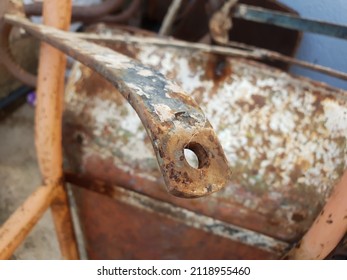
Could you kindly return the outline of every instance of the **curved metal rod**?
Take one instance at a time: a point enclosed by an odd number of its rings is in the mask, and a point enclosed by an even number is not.
[[[161,73],[143,65],[138,62],[112,50],[77,38],[71,34],[46,26],[36,25],[25,19],[14,15],[6,15],[5,20],[10,23],[23,28],[32,35],[50,44],[94,70],[100,74],[115,86],[118,91],[128,100],[139,116],[151,140],[164,179],[169,192],[180,197],[190,198],[203,196],[219,190],[228,182],[231,174],[225,154],[211,125],[195,101],[190,97],[178,86],[164,77]],[[200,163],[197,168],[190,166],[185,158],[184,149],[191,149],[196,155]]]
[[[113,23],[119,23],[127,21],[139,8],[142,0],[134,0],[128,5],[126,9],[118,14],[114,15],[108,15],[111,13],[119,9],[123,4],[125,0],[109,0],[101,4],[88,6],[73,6],[72,11],[72,21],[79,21],[91,23],[92,22],[99,21]],[[25,5],[25,12],[27,16],[41,15],[42,7],[42,3],[31,4]]]
[[[139,8],[142,1],[143,0],[133,0],[129,6],[125,10],[120,13],[116,15],[109,15],[104,17],[99,20],[103,22],[115,23],[119,23],[127,21]]]
[[[347,74],[324,66],[318,65],[288,57],[272,51],[230,41],[227,44],[228,48],[224,43],[223,46],[215,45],[209,45],[201,43],[195,43],[177,40],[171,38],[169,39],[153,37],[142,37],[130,35],[122,35],[114,34],[111,36],[92,33],[75,33],[75,36],[79,38],[96,42],[122,42],[144,44],[148,45],[165,46],[165,47],[169,46],[177,48],[184,48],[211,53],[220,54],[226,56],[235,56],[258,60],[265,61],[263,60],[272,61],[281,61],[309,69],[344,80],[347,80]]]
[[[36,87],[37,81],[37,77],[20,66],[16,61],[11,52],[9,44],[9,37],[12,29],[11,25],[4,23],[0,23],[0,61],[7,69],[10,73],[23,83],[32,87]],[[77,6],[73,7],[73,20],[89,21],[100,20],[101,17],[119,8],[123,4],[124,0],[118,0],[116,1],[110,0],[98,5],[94,5],[86,7],[84,6]],[[143,0],[133,0],[126,10],[125,10],[119,14],[112,16],[107,16],[102,18],[103,21],[117,23],[126,21],[137,11],[142,1]],[[42,3],[36,3],[34,4],[25,5],[25,11],[27,15],[41,15],[42,9]]]
[[[42,43],[40,49],[37,90],[37,103],[35,113],[35,144],[38,162],[44,184],[55,186],[56,190],[51,205],[52,214],[61,253],[63,259],[79,259],[78,248],[71,215],[67,193],[66,189],[63,182],[63,162],[62,139],[62,119],[64,88],[64,77],[66,65],[66,56],[62,53],[48,44]],[[69,30],[70,24],[72,0],[45,0],[43,4],[43,24],[64,30]]]
[[[72,6],[72,20],[79,21],[91,21],[97,19],[99,19],[104,16],[110,13],[119,9],[123,4],[125,0],[108,0],[99,4],[87,6],[84,5],[80,6]],[[24,5],[25,14],[28,16],[40,16],[42,13],[42,3],[34,3],[30,4]]]
[[[1,23],[0,26],[0,61],[7,69],[11,74],[23,83],[32,87],[36,87],[37,77],[26,70],[19,65],[15,60],[10,49],[9,44],[9,37],[11,33],[12,26],[6,23]]]

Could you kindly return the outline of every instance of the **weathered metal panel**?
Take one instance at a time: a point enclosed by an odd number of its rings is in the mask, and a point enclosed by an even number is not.
[[[99,180],[82,176],[77,176],[76,174],[66,173],[66,180],[85,189],[104,195],[112,199],[117,204],[125,204],[132,209],[130,212],[141,211],[141,217],[140,222],[144,222],[142,218],[146,213],[153,216],[151,221],[152,231],[161,234],[163,226],[160,220],[165,219],[171,220],[172,225],[176,224],[181,227],[190,228],[195,229],[202,234],[208,233],[210,235],[221,238],[233,248],[236,246],[243,248],[247,248],[248,253],[244,255],[240,253],[230,255],[231,257],[240,256],[245,259],[255,247],[255,252],[263,252],[262,257],[269,257],[280,256],[288,248],[288,244],[267,236],[224,222],[213,217],[209,217],[161,200],[155,199],[149,196],[118,186],[111,185]],[[92,201],[98,202],[98,197],[89,191],[87,196],[83,195],[77,195],[80,206],[81,216],[90,218],[90,213],[87,206],[80,205],[88,204]],[[115,227],[106,222],[103,226],[90,229],[85,232],[89,239],[93,239],[97,236],[104,233],[115,234]],[[145,242],[154,244],[159,241],[150,237],[147,230],[143,230],[138,233]],[[94,248],[100,246],[101,242],[107,247],[108,238],[104,240],[99,240],[95,243],[91,241],[88,247]],[[171,226],[171,235],[177,235],[177,238],[182,239],[182,233],[178,234],[174,226]],[[212,250],[214,258],[226,257],[220,252]],[[211,238],[206,238],[204,243],[208,246],[213,245]],[[133,240],[120,240],[120,247],[124,243],[133,243]],[[173,243],[171,239],[164,239],[159,242]],[[139,247],[138,251],[143,251],[145,248],[141,245],[133,245]],[[129,213],[123,217],[130,222]],[[163,249],[162,255],[165,259],[167,253]],[[104,216],[97,209],[96,214]],[[177,252],[177,254],[185,255],[185,252]],[[207,254],[199,257],[212,257]],[[81,190],[76,191],[77,194],[81,194]],[[196,244],[196,240],[192,240],[192,244]],[[180,246],[181,242],[177,242],[176,245]],[[118,227],[117,232],[123,230]],[[95,252],[95,254],[102,254],[102,252]],[[106,209],[110,207],[103,204]],[[137,231],[132,234],[137,236]],[[160,246],[165,249],[168,246]],[[114,259],[115,255],[109,255]],[[160,252],[160,247],[156,249]],[[183,238],[188,239],[185,235]],[[152,258],[149,254],[147,257]],[[178,251],[182,250],[177,248]]]
[[[77,189],[83,193],[80,194],[79,205],[81,214],[88,219],[88,223],[85,219],[83,225],[86,240],[87,238],[87,251],[89,258],[94,259],[250,259],[271,259],[275,256],[273,252],[269,252],[256,247],[251,246],[230,241],[228,238],[216,235],[212,232],[204,231],[183,222],[174,220],[170,217],[165,216],[154,208],[150,211],[144,210],[137,206],[133,206],[126,202],[112,201],[108,197],[93,192]],[[128,201],[130,197],[123,197]]]
[[[80,173],[113,184],[117,184],[186,209],[283,240],[292,241],[298,239],[314,219],[332,188],[346,168],[347,162],[346,147],[347,127],[346,92],[333,89],[319,83],[289,75],[281,71],[247,60],[172,48],[119,44],[113,43],[113,48],[137,59],[143,63],[158,70],[170,79],[175,79],[184,90],[190,93],[206,114],[216,132],[233,170],[232,181],[225,189],[208,197],[187,201],[169,196],[162,188],[163,184],[150,142],[139,119],[132,109],[112,87],[97,74],[77,63],[73,69],[66,95],[65,122],[65,147],[70,166]],[[89,218],[81,216],[84,223],[90,222]],[[103,27],[103,32],[111,34],[111,30]],[[86,205],[85,214],[90,211]],[[99,212],[95,206],[92,211]]]

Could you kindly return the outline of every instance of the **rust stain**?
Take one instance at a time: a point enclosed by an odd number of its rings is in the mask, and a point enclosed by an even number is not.
[[[250,255],[254,259],[274,259],[273,254],[253,247],[233,242],[225,238],[187,226],[157,213],[146,212],[136,207],[120,202],[115,202],[102,195],[91,192],[88,192],[89,196],[83,196],[78,199],[81,206],[80,216],[82,220],[86,235],[88,253],[89,259],[248,259]],[[87,222],[82,217],[89,217],[93,224]],[[114,213],[111,220],[108,218],[110,212]]]
[[[209,54],[208,57],[209,57],[206,65],[205,72],[202,78],[202,79],[211,80],[214,82],[214,87],[217,88],[219,84],[232,75],[232,70],[229,63],[228,62],[226,57],[221,55],[213,55]]]
[[[184,243],[195,245],[195,240],[208,233],[204,240],[206,244],[212,244],[210,239],[214,239],[213,235],[225,240],[232,247],[241,249],[245,246],[251,248],[250,245],[255,243],[258,244],[256,251],[270,253],[269,257],[278,255],[287,245],[284,243],[256,233],[243,229],[234,226],[215,219],[188,211],[183,208],[130,191],[120,187],[108,185],[97,180],[79,176],[70,173],[66,175],[67,180],[84,188],[100,194],[104,194],[109,196],[104,198],[105,202],[110,206],[120,203],[126,207],[138,211],[142,211],[141,218],[148,213],[151,221],[155,215],[155,223],[160,223],[161,226],[153,226],[149,232],[144,228],[141,232],[142,240],[147,238],[146,236],[150,231],[157,234],[162,234],[163,228],[162,222],[163,218],[170,221],[170,228],[166,228],[171,232],[172,238],[179,238],[182,233],[177,236],[171,228],[187,227],[198,230],[193,240],[189,235],[175,243],[176,248],[175,253],[184,256],[188,253],[187,250],[181,250],[180,246]],[[169,242],[155,239],[156,247],[164,260],[168,257],[165,247],[172,243],[171,237]],[[105,233],[98,231],[101,229],[93,227],[96,231],[90,237],[94,239],[90,246],[104,246],[105,239],[95,239],[96,232]],[[230,259],[240,255],[237,253],[228,253]],[[208,250],[206,254],[201,252],[199,258],[203,258],[208,257]],[[78,194],[79,199],[86,196],[80,196],[81,190],[74,189]],[[193,245],[192,250],[198,252],[200,248]],[[91,253],[102,254],[106,252],[98,250]],[[210,255],[210,260],[221,254],[216,251],[216,256]],[[114,246],[114,252],[122,246]],[[134,229],[130,227],[127,232],[133,232]],[[110,204],[107,200],[112,199],[114,203]],[[241,252],[242,258],[248,257]],[[120,244],[127,244],[126,239]],[[143,250],[146,246],[142,246],[139,251]],[[97,207],[96,212],[101,210]],[[82,221],[86,220],[82,216]],[[133,221],[139,219],[129,219]],[[93,196],[95,194],[88,192]],[[150,243],[150,240],[145,241]]]
[[[292,216],[292,220],[296,222],[302,222],[305,218],[305,216],[303,214],[299,213],[294,213]]]
[[[251,96],[251,97],[256,105],[257,107],[262,108],[266,103],[266,99],[265,97],[260,95],[255,94]]]
[[[89,98],[98,94],[99,90],[99,85],[104,83],[104,95],[98,95],[99,98],[109,99],[110,96],[114,102],[119,106],[123,104],[126,100],[119,94],[110,94],[115,91],[114,87],[111,83],[107,81],[99,74],[89,68],[82,68],[80,74],[81,78],[76,81],[75,84],[76,91],[80,92],[82,89]]]

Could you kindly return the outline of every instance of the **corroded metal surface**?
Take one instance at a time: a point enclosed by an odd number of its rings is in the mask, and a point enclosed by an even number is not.
[[[128,57],[98,45],[81,40],[68,33],[48,27],[32,24],[28,21],[15,16],[5,15],[6,21],[26,29],[29,33],[50,44],[83,63],[100,74],[113,84],[116,88],[131,105],[139,116],[151,140],[160,167],[169,192],[177,196],[190,198],[202,196],[212,193],[221,189],[229,179],[231,173],[226,158],[212,127],[202,111],[194,100],[189,96],[175,83],[165,78],[163,74]],[[195,153],[199,163],[197,168],[191,167],[184,156],[184,149],[189,149]],[[108,116],[100,114],[98,119]]]
[[[88,218],[88,222],[83,223],[85,238],[87,242],[86,247],[89,259],[200,259],[271,259],[275,257],[273,253],[249,246],[242,243],[233,242],[229,239],[188,225],[182,222],[175,220],[154,208],[150,211],[129,204],[130,199],[126,196],[122,198],[128,203],[112,200],[104,195],[80,189],[75,192],[77,195],[81,215]]]
[[[232,243],[237,243],[252,247],[256,247],[260,250],[266,251],[274,255],[280,256],[283,251],[288,248],[288,244],[262,234],[232,225],[214,218],[203,215],[177,206],[167,202],[151,198],[151,197],[117,186],[113,186],[99,180],[77,176],[74,174],[66,173],[66,180],[76,185],[100,194],[103,194],[117,201],[130,206],[133,208],[156,214],[173,220],[178,223],[221,237],[228,239]]]
[[[99,76],[86,68],[76,64],[67,92],[65,116],[66,151],[72,165],[78,171],[99,179],[131,188],[151,196],[209,216],[284,240],[292,241],[298,239],[309,226],[321,208],[326,198],[346,167],[346,137],[347,133],[346,118],[346,92],[333,89],[322,84],[295,77],[257,63],[237,58],[231,58],[187,50],[160,47],[118,44],[113,43],[112,48],[131,56],[150,66],[159,70],[167,77],[176,81],[195,98],[210,120],[217,133],[229,161],[234,171],[232,182],[222,191],[210,197],[189,202],[167,197],[158,186],[162,185],[154,155],[151,151],[150,144],[140,121],[127,104],[114,92],[109,84],[103,82]],[[110,30],[103,27],[105,33],[110,34]]]

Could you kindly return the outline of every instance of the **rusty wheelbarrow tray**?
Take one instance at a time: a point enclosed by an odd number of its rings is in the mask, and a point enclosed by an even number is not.
[[[321,210],[334,185],[338,183],[346,168],[346,128],[344,124],[346,108],[346,92],[334,89],[320,83],[292,76],[270,67],[238,57],[227,57],[223,55],[172,47],[112,42],[112,36],[132,37],[104,25],[100,25],[94,28],[101,34],[107,34],[110,38],[105,45],[159,71],[169,78],[174,80],[196,100],[207,116],[216,132],[233,171],[232,178],[226,188],[208,197],[189,201],[167,196],[163,190],[163,184],[149,140],[139,119],[113,87],[94,72],[79,64],[75,65],[67,87],[64,117],[64,143],[66,155],[72,172],[66,175],[67,181],[90,190],[75,189],[89,257],[98,259],[109,258],[187,259],[216,258],[278,258],[294,243],[303,236]]]
[[[66,175],[67,180],[110,197],[99,198],[103,205],[95,208],[94,194],[78,190],[81,212],[86,211],[93,217],[96,209],[109,213],[111,209],[119,210],[117,219],[99,221],[100,217],[84,223],[90,256],[96,258],[122,257],[127,258],[276,258],[283,254],[288,245],[299,238],[319,211],[334,184],[338,184],[332,198],[340,195],[339,190],[345,196],[344,180],[338,182],[345,168],[346,127],[339,121],[345,119],[346,93],[306,80],[291,77],[286,74],[256,63],[237,58],[232,59],[219,55],[163,48],[132,46],[117,44],[110,46],[120,52],[135,57],[150,68],[103,48],[93,45],[52,29],[36,26],[16,16],[5,15],[5,21],[19,26],[87,64],[111,81],[133,106],[144,123],[151,139],[166,183],[172,193],[188,197],[200,196],[220,189],[230,176],[223,152],[206,118],[193,100],[182,93],[182,89],[164,78],[173,78],[201,104],[218,133],[224,149],[235,170],[234,176],[225,191],[201,200],[185,200],[165,197],[161,188],[163,182],[159,174],[142,127],[138,127],[138,120],[115,93],[111,94],[108,84],[91,92],[82,85],[76,92],[70,85],[65,114],[65,144],[70,166],[75,171]],[[98,222],[103,225],[109,222],[117,229],[123,227],[124,231],[102,231],[93,236],[87,231]],[[147,80],[160,77],[165,97],[159,96],[160,102],[154,102],[155,92]],[[164,152],[172,155],[167,162],[157,142],[155,127],[170,127],[160,140],[166,144]],[[97,80],[100,76],[77,67],[71,80],[77,82],[89,76]],[[321,218],[334,229],[338,217],[331,211],[321,211]],[[198,158],[198,166],[189,166],[184,156],[184,148],[194,151]],[[128,69],[133,69],[140,80],[127,80]],[[182,135],[174,132],[180,122],[188,133]],[[203,138],[191,126],[196,124],[206,131]],[[157,219],[161,222],[152,230],[147,225]],[[142,244],[145,251],[131,250]],[[210,167],[217,172],[212,175],[205,171]],[[172,97],[182,104],[169,103]],[[136,230],[128,239],[128,229]],[[123,147],[130,153],[128,158],[122,151]],[[198,179],[204,181],[203,185],[193,183]],[[294,249],[290,257],[299,258]],[[325,253],[310,257],[321,259]],[[100,243],[89,242],[94,236]],[[114,104],[119,105],[123,110],[116,110]],[[158,68],[161,72],[153,72],[152,68]],[[205,149],[208,145],[210,140],[212,149]],[[119,59],[123,64],[115,62],[114,58]],[[293,137],[296,128],[301,130]],[[68,47],[69,42],[77,45]],[[83,95],[89,98],[79,100]],[[0,237],[6,236],[5,230]]]

